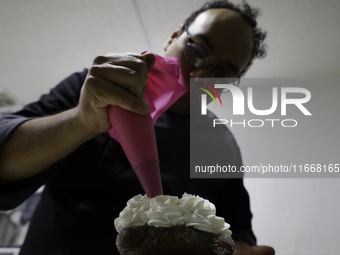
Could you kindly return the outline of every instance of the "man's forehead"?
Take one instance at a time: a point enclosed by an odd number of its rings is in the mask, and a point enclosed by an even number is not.
[[[201,13],[197,17],[190,26],[190,30],[194,33],[201,33],[204,31],[208,31],[217,26],[222,25],[225,27],[226,25],[234,23],[239,21],[242,17],[239,13],[235,12],[235,11],[224,8],[219,8],[221,9],[210,9]]]
[[[243,70],[246,65],[250,60],[253,49],[253,32],[251,27],[247,21],[242,16],[242,15],[232,10],[223,8],[221,9],[210,9],[200,14],[190,26],[189,30],[192,36],[198,36],[203,39],[203,38],[210,42],[211,48],[221,61],[226,63],[230,63],[237,68],[232,68],[234,69]]]

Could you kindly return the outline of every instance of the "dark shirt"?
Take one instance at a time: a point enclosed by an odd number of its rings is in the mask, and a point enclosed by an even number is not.
[[[0,182],[0,209],[10,209],[18,205],[31,195],[42,185],[46,185],[34,215],[25,241],[20,254],[118,254],[115,245],[115,241],[117,233],[114,226],[114,220],[126,205],[127,200],[138,194],[145,194],[120,145],[105,132],[81,145],[77,150],[53,165],[46,171],[30,179],[14,183]],[[249,206],[249,197],[243,185],[243,179],[190,179],[189,167],[190,163],[190,120],[189,116],[178,115],[167,111],[157,120],[155,127],[164,194],[177,196],[181,196],[185,192],[200,196],[215,204],[218,216],[224,217],[231,226],[234,240],[242,241],[254,246],[256,241],[251,228],[251,214]],[[87,73],[86,69],[82,72],[73,74],[51,90],[49,94],[42,96],[39,101],[28,105],[21,111],[0,118],[0,149],[14,130],[23,122],[32,118],[55,114],[77,106],[79,100],[81,88]],[[240,166],[242,162],[240,152],[235,140],[226,126],[219,128],[221,140],[225,150],[227,160],[233,164]],[[204,140],[206,151],[213,151],[217,149]],[[213,114],[209,112],[208,119],[214,118]]]

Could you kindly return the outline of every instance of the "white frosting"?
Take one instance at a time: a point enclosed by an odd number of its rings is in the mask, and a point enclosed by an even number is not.
[[[215,205],[209,202],[209,201],[198,196],[194,196],[186,193],[180,198],[173,196],[159,196],[152,198],[146,196],[138,195],[130,199],[122,212],[120,212],[119,217],[115,219],[114,223],[117,231],[120,232],[125,227],[146,225],[157,227],[169,227],[179,225],[191,226],[200,230],[218,234],[232,235],[229,229],[230,225],[225,222],[224,218],[216,216],[216,210]]]

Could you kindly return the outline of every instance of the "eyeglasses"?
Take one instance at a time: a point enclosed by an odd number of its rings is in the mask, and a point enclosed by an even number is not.
[[[223,83],[227,82],[228,84],[232,84],[236,86],[239,86],[240,81],[240,77],[233,78],[229,77],[225,72],[219,69],[214,68],[210,63],[210,61],[207,55],[206,54],[196,42],[192,39],[190,33],[188,32],[188,28],[186,25],[185,30],[187,34],[188,40],[186,47],[184,49],[183,53],[188,62],[196,68],[201,69],[203,69],[210,65],[213,69],[210,73],[209,76],[211,78],[223,78]]]

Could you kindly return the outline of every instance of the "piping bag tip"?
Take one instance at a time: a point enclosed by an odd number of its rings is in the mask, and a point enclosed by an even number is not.
[[[163,195],[163,191],[162,186],[160,173],[159,166],[159,162],[157,161],[153,161],[155,162],[151,162],[144,164],[138,166],[133,169],[137,176],[145,192],[148,197],[152,198],[159,195]]]
[[[109,114],[112,125],[119,139],[119,141],[128,159],[140,182],[145,192],[150,198],[162,194],[162,185],[160,171],[155,131],[152,118],[149,114],[144,116],[133,113],[118,106],[109,106]]]

